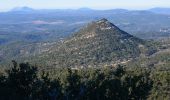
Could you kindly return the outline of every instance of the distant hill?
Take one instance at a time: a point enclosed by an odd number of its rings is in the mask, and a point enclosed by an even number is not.
[[[141,48],[145,48],[145,41],[144,41],[129,34],[123,31],[113,24],[106,19],[101,19],[101,20],[94,22],[90,23],[79,31],[69,38],[63,41],[61,44],[55,45],[51,48],[45,53],[44,53],[37,58],[35,59],[40,59],[40,62],[44,62],[50,66],[54,66],[63,67],[61,66],[68,67],[73,67],[77,66],[81,67],[81,66],[85,67],[96,66],[113,65],[121,62],[125,62],[124,63],[141,55]]]
[[[10,12],[30,12],[35,10],[33,8],[25,7],[15,7],[17,8],[13,8]]]
[[[166,14],[170,15],[170,8],[151,8],[153,9],[149,9],[149,11],[159,14]]]
[[[38,12],[47,11],[51,12],[52,10],[52,12],[59,11],[67,11],[65,12],[70,11],[91,11],[89,12],[94,11],[96,12],[97,11],[102,11],[116,13],[124,13],[130,11],[141,11],[143,10],[134,10],[120,9],[113,9],[103,10],[99,10],[88,8],[84,7],[86,8],[72,9],[35,9],[28,7],[15,7],[17,8],[13,8],[10,12],[26,12],[37,11]],[[148,10],[144,10],[142,11],[157,13],[158,14],[170,14],[170,8],[166,8],[157,7],[149,9]]]

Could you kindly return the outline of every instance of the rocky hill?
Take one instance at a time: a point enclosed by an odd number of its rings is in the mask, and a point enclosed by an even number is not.
[[[105,66],[109,65],[113,66],[120,63],[125,63],[140,56],[145,48],[145,41],[135,37],[123,31],[113,24],[106,19],[102,19],[97,21],[89,23],[88,25],[84,27],[79,31],[69,38],[66,39],[62,41],[62,43],[55,45],[52,47],[46,52],[42,54],[37,58],[35,59],[41,59],[40,62],[44,62],[46,64],[50,66],[55,66],[60,67],[64,66],[65,67],[86,67]]]

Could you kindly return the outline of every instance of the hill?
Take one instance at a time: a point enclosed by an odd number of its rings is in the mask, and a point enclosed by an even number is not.
[[[34,9],[27,7],[18,7],[14,8],[10,11],[13,12],[29,12],[34,11]]]
[[[148,10],[150,11],[158,14],[163,14],[170,15],[170,8],[163,8],[158,7],[154,8]]]
[[[53,45],[49,50],[41,55],[37,58],[35,59],[40,59],[41,65],[43,61],[44,62],[50,66],[55,66],[59,67],[60,66],[69,67],[73,67],[80,66],[78,67],[102,66],[109,65],[114,66],[115,64],[128,62],[129,60],[134,59],[138,57],[143,53],[142,49],[145,49],[145,41],[135,37],[123,31],[113,24],[106,19],[101,19],[101,20],[94,22],[89,23],[89,24],[81,29],[70,37],[65,40],[61,43],[57,45]]]

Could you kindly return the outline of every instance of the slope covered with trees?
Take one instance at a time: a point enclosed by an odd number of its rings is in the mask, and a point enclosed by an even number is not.
[[[38,63],[39,62],[42,61],[46,63],[49,66],[59,66],[70,67],[74,67],[78,66],[79,67],[104,66],[117,64],[121,62],[127,62],[132,59],[134,59],[138,57],[142,54],[147,56],[147,49],[148,51],[147,42],[141,39],[135,37],[123,31],[113,24],[111,23],[106,19],[101,19],[101,20],[94,22],[90,23],[79,31],[69,38],[66,39],[61,43],[54,45],[46,52],[42,54],[37,58],[35,60],[39,59]],[[156,51],[152,50],[154,52],[150,52],[151,54],[155,52]]]
[[[10,99],[25,100],[128,100],[126,99],[133,100],[131,99],[138,100],[166,100],[170,99],[169,91],[170,77],[170,70],[165,71],[161,70],[150,70],[146,68],[135,67],[131,66],[133,68],[129,69],[119,65],[115,68],[87,69],[83,69],[77,70],[68,68],[64,69],[58,68],[51,70],[47,70],[43,71],[38,69],[38,68],[27,63],[22,63],[18,65],[14,60],[13,62],[13,66],[4,73],[0,74],[0,100],[12,100]]]

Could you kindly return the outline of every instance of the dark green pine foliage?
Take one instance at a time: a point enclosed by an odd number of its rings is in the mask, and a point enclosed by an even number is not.
[[[27,63],[22,63],[18,65],[14,60],[13,62],[13,66],[11,69],[7,70],[7,75],[1,75],[0,78],[0,99],[3,100],[52,100],[61,99],[62,96],[60,82],[59,84],[59,80],[53,80],[49,79],[48,75],[44,74],[43,73],[41,77],[38,77],[38,71],[37,67],[31,65]]]
[[[146,68],[132,67],[131,69],[121,66],[120,65],[114,68],[108,68],[74,69],[66,68],[68,69],[62,69],[58,68],[50,71],[42,72],[37,70],[37,67],[31,65],[27,63],[22,63],[18,65],[14,60],[13,62],[14,66],[8,70],[6,74],[0,75],[0,100],[144,100],[149,99],[147,100],[160,99],[169,100],[169,82],[170,84],[169,78],[170,76],[169,71],[150,70]]]
[[[22,63],[18,66],[16,62],[14,61],[13,60],[13,65],[14,65],[12,69],[7,71],[8,75],[7,84],[8,82],[8,87],[10,88],[11,96],[8,97],[11,98],[15,98],[21,100],[21,99],[25,99],[32,98],[33,93],[32,92],[35,87],[34,86],[34,85],[37,80],[36,71],[37,73],[37,68],[32,66],[27,63]]]

